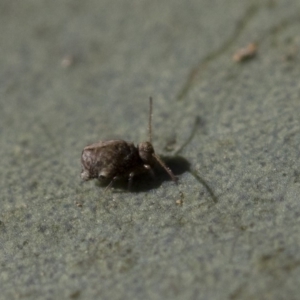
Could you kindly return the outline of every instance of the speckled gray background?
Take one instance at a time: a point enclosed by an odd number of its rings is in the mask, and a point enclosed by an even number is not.
[[[243,1],[189,0],[24,0],[20,1],[0,0],[1,43],[0,48],[0,169],[0,275],[1,299],[258,299],[299,299],[300,289],[300,123],[300,3],[296,0]],[[121,186],[106,193],[94,182],[80,183],[80,152],[86,144],[110,137],[120,137],[137,143],[147,138],[148,98],[151,94],[154,99],[153,132],[156,151],[166,157],[180,180],[178,188],[161,171],[155,180],[136,179],[134,191],[129,192]],[[242,64],[233,63],[232,53],[251,42],[258,43],[258,55],[252,60]],[[181,199],[182,205],[175,203]]]

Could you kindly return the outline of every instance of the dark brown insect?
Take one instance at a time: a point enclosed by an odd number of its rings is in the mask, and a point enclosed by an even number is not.
[[[159,156],[155,152],[151,142],[152,140],[152,98],[150,97],[149,102],[150,106],[149,119],[149,141],[142,142],[136,146],[133,143],[122,140],[110,140],[102,141],[86,146],[83,150],[81,158],[81,163],[82,167],[81,178],[85,181],[92,179],[98,179],[99,181],[110,180],[110,182],[106,188],[106,190],[111,187],[116,180],[120,178],[128,178],[128,187],[130,188],[132,183],[133,177],[144,172],[151,172],[153,175],[153,167],[158,163],[164,168],[174,182],[177,183],[177,179],[170,169],[166,166]]]

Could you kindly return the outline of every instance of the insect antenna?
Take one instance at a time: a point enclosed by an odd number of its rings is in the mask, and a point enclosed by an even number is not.
[[[165,170],[169,175],[173,181],[177,184],[178,179],[177,178],[173,173],[170,168],[169,169],[157,154],[153,153],[152,155]]]
[[[149,116],[148,131],[149,137],[148,135],[149,141],[151,144],[152,142],[152,101],[153,103],[152,98],[151,96],[149,99]]]

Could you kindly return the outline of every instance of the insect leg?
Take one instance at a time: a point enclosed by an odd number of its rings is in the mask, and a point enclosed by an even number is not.
[[[133,178],[135,175],[134,171],[133,173],[132,171],[129,175],[128,182],[128,190],[131,190]]]
[[[178,181],[178,180],[176,176],[173,173],[170,168],[166,166],[164,162],[163,162],[159,156],[154,153],[153,155],[154,157],[158,162],[165,170],[169,175],[174,182],[176,185]]]
[[[150,174],[153,179],[155,178],[155,175],[153,170],[150,165],[146,165],[145,163],[144,167]]]
[[[116,176],[114,177],[113,177],[111,181],[105,189],[105,191],[103,192],[105,192],[112,187],[113,183],[119,178]]]

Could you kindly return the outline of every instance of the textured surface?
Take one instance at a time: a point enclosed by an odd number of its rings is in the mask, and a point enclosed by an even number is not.
[[[1,44],[0,49],[0,117],[1,132],[0,189],[0,273],[1,299],[296,299],[300,292],[300,149],[300,67],[299,0],[258,1],[136,0],[72,0],[27,0],[17,1],[1,0],[0,5]],[[119,188],[105,194],[95,182],[80,183],[80,155],[84,146],[102,139],[119,137],[137,143],[147,138],[148,98],[151,94],[154,99],[154,145],[158,153],[169,157],[169,164],[179,176],[180,182],[178,189],[161,171],[155,180],[137,179],[133,193]],[[241,65],[232,60],[233,53],[251,42],[258,43],[258,55],[253,59]],[[182,199],[182,205],[175,204]]]

